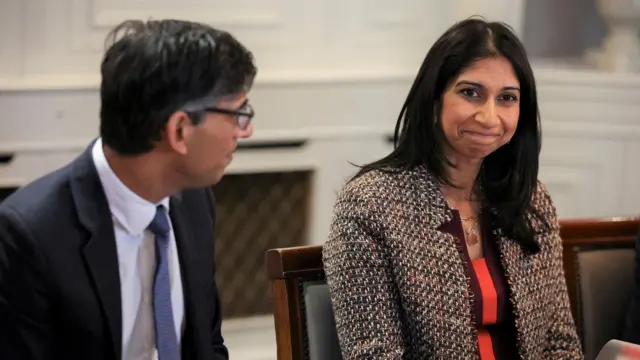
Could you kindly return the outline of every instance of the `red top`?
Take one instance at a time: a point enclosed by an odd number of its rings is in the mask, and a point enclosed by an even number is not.
[[[481,360],[508,360],[519,359],[517,348],[516,332],[511,305],[509,298],[509,291],[500,260],[500,255],[496,245],[496,239],[491,231],[484,231],[482,236],[483,258],[471,260],[467,251],[461,219],[458,211],[454,210],[454,216],[451,222],[443,224],[439,230],[449,233],[457,238],[463,250],[461,254],[466,262],[468,275],[471,280],[471,289],[474,295],[473,308],[478,335],[478,345]],[[482,229],[492,229],[491,224],[484,220]]]

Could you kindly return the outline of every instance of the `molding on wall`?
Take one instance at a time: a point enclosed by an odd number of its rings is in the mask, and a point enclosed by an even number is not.
[[[548,115],[549,119],[542,118],[543,136],[568,136],[574,138],[594,138],[610,140],[629,139],[633,140],[640,137],[640,119],[632,123],[623,118],[611,118],[607,122],[599,123],[585,118],[565,117],[553,113]],[[382,128],[366,127],[314,127],[292,130],[264,130],[247,140],[241,140],[245,144],[258,143],[265,141],[294,140],[308,140],[308,142],[331,140],[350,140],[373,138],[379,137],[383,142],[393,130],[391,126]],[[67,151],[83,151],[88,145],[92,138],[71,138],[48,141],[34,141],[4,142],[0,143],[0,155],[20,153],[24,154],[39,153],[37,154]],[[241,153],[280,153],[299,152],[300,148],[282,149],[258,149],[245,149]]]
[[[18,188],[22,186],[26,183],[26,179],[22,178],[14,177],[1,177],[0,175],[0,188]]]
[[[406,82],[410,84],[418,70],[417,66],[414,70],[386,68],[305,69],[286,71],[279,71],[259,72],[255,82],[256,87],[273,86],[316,85],[328,84],[398,82]],[[532,62],[538,85],[547,87],[564,86],[583,86],[621,90],[625,88],[640,89],[640,73],[611,73],[593,69],[577,64],[573,67],[565,63],[557,64],[547,61],[543,61],[537,64],[535,60]],[[100,85],[100,75],[96,74],[78,74],[28,75],[12,77],[0,77],[0,92],[30,92],[76,90],[97,90]]]
[[[310,127],[302,129],[288,130],[262,130],[249,139],[243,140],[239,143],[250,144],[285,140],[290,141],[301,140],[299,141],[330,140],[355,139],[364,138],[381,137],[388,133],[390,129],[384,128],[380,128],[356,126],[348,127]],[[0,155],[18,153],[46,153],[62,151],[81,151],[85,149],[93,138],[89,137],[87,138],[72,138],[44,141],[26,141],[4,142],[0,142]],[[243,149],[242,153],[257,152],[261,152],[284,151],[280,149],[261,149]],[[295,147],[290,150],[295,151],[299,149]]]
[[[255,87],[268,86],[283,86],[326,84],[386,82],[393,81],[412,81],[414,74],[396,70],[374,69],[370,70],[354,69],[332,69],[320,70],[306,70],[261,72],[259,71],[255,83]],[[73,74],[60,74],[58,75],[27,75],[20,77],[0,77],[0,92],[28,92],[51,91],[80,90],[97,90],[100,85],[100,74],[91,75]]]
[[[543,143],[546,136],[564,136],[574,138],[591,138],[613,140],[634,140],[640,138],[640,120],[637,121],[637,124],[621,124],[617,121],[613,119],[607,119],[608,123],[599,123],[589,122],[583,119],[577,119],[574,121],[566,121],[560,118],[546,120],[542,119],[543,136]]]

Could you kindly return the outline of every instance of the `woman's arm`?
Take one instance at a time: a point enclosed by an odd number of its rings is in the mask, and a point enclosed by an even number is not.
[[[383,221],[375,207],[376,202],[363,199],[356,189],[348,186],[338,198],[328,240],[324,246],[323,253],[324,266],[335,315],[338,334],[344,360],[375,359],[402,359],[405,350],[400,317],[400,300],[393,280],[392,271],[387,254],[382,226]]]
[[[546,251],[551,251],[552,289],[549,300],[549,305],[552,309],[552,314],[549,318],[548,346],[545,350],[547,359],[583,359],[580,340],[578,336],[576,327],[571,310],[563,264],[563,256],[562,241],[560,237],[557,212],[549,194],[544,185],[539,184],[537,195],[539,208],[543,210],[543,214],[549,214],[547,221],[551,228],[546,236],[550,243]]]

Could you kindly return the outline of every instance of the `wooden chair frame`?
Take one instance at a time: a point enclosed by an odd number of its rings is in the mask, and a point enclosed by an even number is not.
[[[276,249],[272,249],[266,252],[266,263],[267,273],[271,283],[271,288],[274,300],[274,319],[276,331],[277,355],[277,360],[308,360],[308,353],[306,326],[306,319],[303,302],[301,298],[303,284],[308,281],[324,280],[324,273],[322,261],[322,245]]]
[[[640,230],[640,218],[607,218],[603,219],[573,219],[560,221],[560,234],[563,241],[563,262],[572,311],[579,335],[583,339],[584,326],[582,316],[582,301],[580,293],[580,276],[577,257],[579,252],[596,249],[617,249],[634,248],[637,234]]]

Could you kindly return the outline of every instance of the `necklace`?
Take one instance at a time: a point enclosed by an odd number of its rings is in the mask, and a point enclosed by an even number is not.
[[[465,234],[465,237],[467,244],[472,246],[477,245],[479,241],[479,237],[477,232],[478,222],[478,215],[470,217],[461,217],[463,225],[463,229]]]

